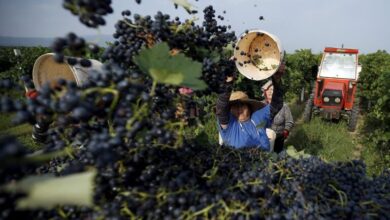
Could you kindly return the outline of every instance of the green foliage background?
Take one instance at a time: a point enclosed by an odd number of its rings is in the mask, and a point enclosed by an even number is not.
[[[15,48],[7,47],[0,47],[0,78],[8,78],[17,79],[23,74],[31,74],[32,72],[33,65],[36,59],[42,54],[50,52],[50,48],[40,47],[13,47]],[[20,49],[22,56],[19,60],[14,54],[13,49]]]
[[[380,50],[375,53],[364,55],[360,57],[360,62],[363,66],[359,81],[360,89],[359,94],[361,101],[361,106],[363,109],[366,117],[363,129],[365,141],[368,147],[367,152],[373,151],[376,152],[377,158],[372,160],[372,163],[379,167],[390,167],[390,54],[383,50]]]
[[[286,61],[286,76],[283,77],[286,94],[287,98],[290,99],[294,97],[298,97],[300,94],[303,87],[306,95],[311,93],[312,88],[312,84],[316,78],[318,70],[318,66],[320,62],[322,54],[313,54],[311,49],[301,49],[296,51],[292,54],[287,54]]]

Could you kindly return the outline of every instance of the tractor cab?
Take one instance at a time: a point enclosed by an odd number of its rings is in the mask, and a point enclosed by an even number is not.
[[[319,68],[313,92],[310,97],[306,105],[304,116],[304,121],[309,121],[313,115],[320,115],[324,118],[329,119],[337,119],[345,118],[348,122],[349,130],[354,130],[356,126],[358,102],[355,99],[357,84],[361,67],[358,63],[358,49],[332,48],[328,47],[325,48]]]

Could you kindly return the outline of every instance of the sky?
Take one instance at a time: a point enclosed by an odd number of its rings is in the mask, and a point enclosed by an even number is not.
[[[224,21],[219,20],[219,24],[231,25],[237,37],[246,30],[255,29],[264,30],[277,36],[280,40],[284,49],[289,53],[299,49],[311,49],[313,53],[321,52],[326,46],[335,47],[356,48],[365,54],[383,50],[390,51],[390,0],[197,0],[188,0],[200,12],[196,16],[200,18],[198,22],[202,21],[202,10],[209,5],[213,5],[218,15],[224,16]],[[69,11],[62,8],[62,0],[0,0],[0,36],[27,37],[61,37],[72,31],[81,36],[92,35],[110,35],[114,33],[114,26],[117,20],[121,19],[121,11],[128,9],[133,13],[144,15],[153,15],[158,11],[169,14],[173,17],[178,16],[183,20],[187,18],[193,18],[183,8],[175,9],[171,0],[142,0],[142,4],[138,5],[134,0],[112,0],[114,13],[106,16],[107,25],[98,29],[87,28],[79,22],[77,17],[72,15]],[[264,16],[264,20],[259,20],[260,16]]]

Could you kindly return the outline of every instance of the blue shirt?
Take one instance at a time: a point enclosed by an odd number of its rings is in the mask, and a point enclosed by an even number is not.
[[[222,138],[224,144],[237,148],[248,146],[256,146],[268,151],[270,150],[270,145],[269,140],[266,134],[266,128],[271,126],[272,122],[270,118],[270,105],[266,105],[266,106],[262,108],[251,114],[250,120],[243,122],[239,122],[235,116],[230,113],[229,122],[227,129],[222,129],[218,121],[218,128]]]

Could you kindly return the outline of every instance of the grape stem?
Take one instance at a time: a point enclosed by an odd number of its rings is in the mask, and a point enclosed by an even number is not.
[[[121,20],[129,26],[133,28],[141,28],[143,27],[139,26],[133,24],[129,22],[125,19]]]
[[[126,129],[129,130],[130,130],[136,120],[142,119],[143,117],[147,115],[148,109],[148,103],[143,103],[135,112],[133,116],[129,119],[128,120],[126,124]]]
[[[120,211],[125,215],[128,215],[129,216],[131,220],[135,220],[137,219],[135,215],[128,207],[127,202],[124,202],[124,203]]]
[[[42,154],[37,153],[37,152],[27,156],[24,158],[16,162],[21,163],[39,163],[49,161],[54,158],[59,157],[69,156],[70,158],[74,159],[73,153],[74,149],[72,147],[68,146],[61,150],[55,151],[50,153]],[[40,151],[38,152],[43,152],[41,151]]]
[[[150,95],[152,98],[155,94],[155,90],[157,85],[157,81],[155,80],[153,80],[152,86],[150,92],[149,96]]]
[[[60,216],[62,217],[60,218],[67,219],[68,217],[68,213],[67,215],[61,207],[59,207],[58,209],[57,207],[57,212],[59,215]]]
[[[126,125],[126,129],[129,130],[130,130],[136,120],[139,120],[147,116],[148,110],[148,103],[143,103],[135,112],[131,118],[127,121]],[[155,94],[155,90],[157,85],[157,81],[155,80],[153,80],[152,86],[149,94],[152,98]],[[138,106],[140,101],[141,100],[138,100],[137,105]]]
[[[209,211],[210,209],[211,211],[212,207],[213,209],[216,204],[212,204],[208,206],[190,215],[187,219],[195,219],[195,217],[204,214],[202,215],[206,215]]]
[[[329,188],[330,187],[338,194],[340,201],[341,206],[344,207],[346,205],[347,201],[347,196],[344,191],[339,190],[334,186],[332,184],[328,184]],[[345,201],[344,199],[345,197]]]
[[[112,123],[112,116],[115,109],[119,101],[119,91],[112,88],[90,88],[86,90],[85,90],[82,98],[85,99],[85,97],[89,94],[96,92],[97,92],[102,95],[103,94],[109,93],[113,94],[114,98],[110,106],[110,110],[108,114],[108,122],[110,133],[113,134],[114,132],[113,126]]]

